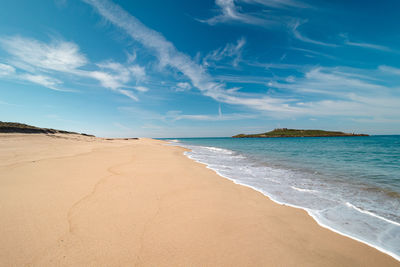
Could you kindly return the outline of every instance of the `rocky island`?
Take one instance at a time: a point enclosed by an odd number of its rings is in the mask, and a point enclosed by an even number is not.
[[[269,132],[257,134],[239,134],[231,137],[236,138],[262,138],[285,137],[333,137],[354,136],[370,136],[366,134],[347,133],[336,131],[313,130],[288,129],[286,128],[278,128]]]

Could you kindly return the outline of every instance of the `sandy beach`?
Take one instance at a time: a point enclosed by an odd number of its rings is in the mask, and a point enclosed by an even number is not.
[[[276,204],[260,193],[220,177],[213,171],[183,155],[184,148],[165,145],[166,142],[149,139],[129,140],[112,140],[76,135],[57,134],[53,135],[37,134],[0,134],[0,266],[400,266],[399,262],[371,247],[321,227],[303,210]]]

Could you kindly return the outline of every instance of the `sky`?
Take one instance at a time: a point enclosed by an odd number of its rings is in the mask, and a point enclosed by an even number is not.
[[[316,0],[124,0],[2,0],[0,11],[0,120],[25,123],[41,127],[69,130],[107,137],[205,137],[230,136],[240,133],[261,133],[277,128],[319,129],[372,134],[400,134],[400,22],[398,14],[400,0],[338,0],[334,1]]]

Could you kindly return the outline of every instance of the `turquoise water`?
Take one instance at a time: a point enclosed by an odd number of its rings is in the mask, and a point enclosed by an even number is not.
[[[400,260],[400,136],[371,136],[369,137],[329,137],[307,138],[246,138],[242,139],[228,138],[184,138],[175,140],[171,143],[190,148],[191,152],[186,153],[190,158],[206,164],[220,175],[239,183],[253,188],[265,194],[276,202],[305,209],[320,225],[373,246]]]

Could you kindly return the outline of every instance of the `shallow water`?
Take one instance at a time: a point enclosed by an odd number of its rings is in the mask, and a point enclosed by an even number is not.
[[[192,149],[185,154],[193,159],[206,164],[219,174],[237,183],[252,187],[268,196],[276,202],[293,206],[303,208],[321,225],[375,247],[400,260],[400,136],[371,136],[369,137],[333,137],[303,138],[185,138],[173,140],[172,143]]]

